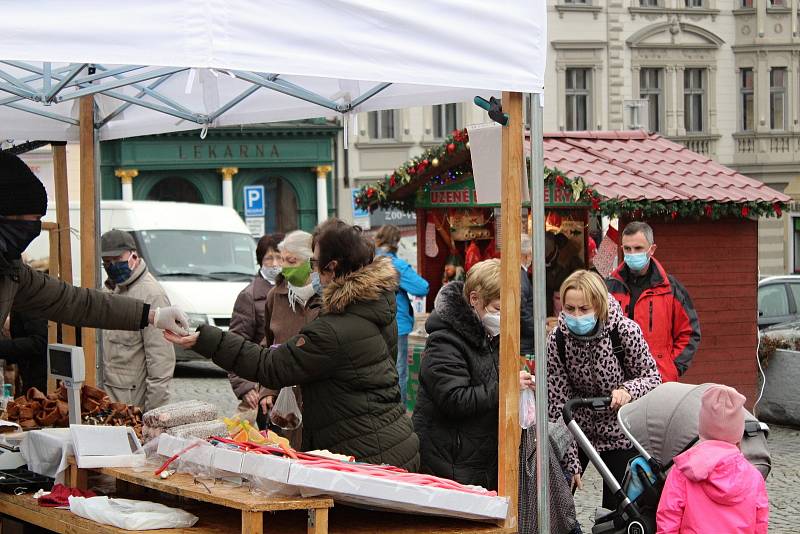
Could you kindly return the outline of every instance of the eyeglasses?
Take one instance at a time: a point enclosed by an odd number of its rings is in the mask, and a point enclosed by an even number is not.
[[[310,258],[310,265],[312,269],[315,269],[319,264],[319,260],[314,258]]]

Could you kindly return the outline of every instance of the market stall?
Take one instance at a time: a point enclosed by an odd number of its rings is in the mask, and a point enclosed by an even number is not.
[[[82,284],[91,287],[98,283],[97,241],[98,193],[96,146],[97,140],[218,125],[325,116],[342,116],[346,125],[352,113],[465,100],[476,94],[503,94],[503,106],[510,119],[503,135],[504,182],[510,184],[502,202],[507,225],[519,225],[522,154],[522,92],[542,93],[546,43],[545,2],[511,1],[500,10],[481,3],[432,2],[316,4],[314,9],[298,9],[291,3],[230,2],[212,5],[204,2],[173,4],[152,1],[101,9],[92,1],[72,2],[66,12],[60,3],[47,1],[14,7],[3,20],[0,42],[4,51],[0,111],[4,139],[81,140]],[[518,337],[512,333],[501,340],[499,487],[509,504],[502,528],[515,529],[518,468],[517,372]],[[510,304],[519,292],[518,262],[519,240],[507,240],[502,284]],[[84,329],[75,335],[86,350],[88,370],[94,368],[92,331]],[[542,532],[547,532],[547,497],[539,499]],[[410,48],[406,35],[436,35],[431,40],[417,39]],[[316,31],[321,24],[338,29],[332,42],[327,32]],[[59,211],[59,232],[68,232],[69,224]],[[119,20],[127,20],[126,33],[115,31]],[[69,272],[69,261],[58,260],[62,272]],[[38,18],[40,12],[60,13],[58,17]],[[536,454],[546,459],[546,439]],[[444,30],[438,22],[445,16],[452,22]],[[502,319],[510,324],[515,321],[513,311]],[[450,531],[480,530],[453,526]],[[546,496],[547,488],[543,483],[538,490]],[[542,114],[537,103],[533,116]],[[442,42],[454,43],[448,51]],[[86,32],[87,20],[94,31]],[[56,203],[66,206],[64,196]]]
[[[703,336],[695,361],[683,380],[696,383],[715,382],[729,384],[745,394],[751,403],[755,400],[757,380],[756,348],[758,217],[780,216],[789,198],[758,181],[742,175],[661,136],[640,131],[598,132],[564,132],[544,135],[545,195],[547,213],[558,215],[567,232],[574,224],[586,224],[581,235],[594,234],[602,254],[612,253],[611,262],[593,262],[603,276],[620,262],[618,232],[613,227],[600,237],[598,218],[615,219],[619,231],[630,220],[646,220],[654,229],[658,249],[655,255],[669,273],[682,282],[696,305]],[[356,198],[363,209],[389,206],[417,211],[419,268],[433,284],[441,280],[448,240],[454,240],[457,254],[467,254],[472,243],[458,240],[463,235],[458,218],[450,216],[451,210],[463,209],[483,214],[486,248],[496,239],[496,213],[492,207],[478,206],[472,180],[468,131],[454,131],[443,145],[432,148],[394,171],[380,182],[362,187]],[[482,237],[468,236],[480,244]],[[445,218],[451,223],[436,225]]]

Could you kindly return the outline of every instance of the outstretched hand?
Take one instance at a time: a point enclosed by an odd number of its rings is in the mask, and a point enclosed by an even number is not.
[[[185,336],[178,335],[168,330],[164,330],[164,335],[165,339],[178,346],[184,349],[188,350],[192,348],[196,343],[199,337],[199,331]]]

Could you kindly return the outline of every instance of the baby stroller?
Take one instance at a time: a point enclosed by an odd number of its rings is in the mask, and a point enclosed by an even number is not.
[[[617,506],[615,510],[598,509],[592,534],[651,534],[655,532],[655,516],[664,482],[676,456],[692,447],[698,440],[698,417],[702,394],[711,384],[695,385],[670,382],[661,385],[643,397],[622,407],[618,413],[618,423],[639,454],[629,462],[622,486],[617,482],[571,414],[576,408],[607,409],[611,401],[610,397],[573,399],[567,402],[563,409],[564,420],[578,444],[601,475],[604,481],[616,494]],[[744,455],[766,479],[771,469],[771,460],[766,441],[769,428],[748,412],[745,419],[745,431],[740,447]]]

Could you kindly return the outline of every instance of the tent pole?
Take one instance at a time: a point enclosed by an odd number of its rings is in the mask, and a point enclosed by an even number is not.
[[[546,317],[546,298],[552,297],[546,295],[544,225],[544,164],[543,141],[543,112],[540,94],[530,94],[529,99],[531,118],[531,151],[529,175],[532,216],[533,288],[534,345],[536,384],[536,424],[537,508],[538,530],[540,534],[550,534],[549,495],[549,452],[550,446],[548,434],[547,362],[545,321]]]
[[[524,168],[523,145],[523,102],[521,92],[504,92],[502,96],[503,111],[509,114],[509,124],[502,129],[501,198],[501,213],[503,233],[501,268],[501,319],[499,380],[498,481],[499,495],[509,497],[509,510],[503,527],[516,529],[518,522],[518,496],[519,466],[518,453],[521,431],[518,417],[520,354],[520,282],[521,208],[522,175]]]
[[[95,204],[97,200],[95,174],[95,160],[94,95],[87,95],[80,98],[80,211],[81,283],[82,287],[96,288],[98,280],[96,275],[99,259],[96,255],[97,227],[97,221],[95,217]],[[94,329],[84,328],[81,331],[81,343],[84,351],[86,372],[86,384],[94,386],[96,382],[96,333]]]
[[[70,284],[73,284],[71,241],[67,163],[66,143],[52,144],[54,173],[56,212],[58,231],[58,256],[59,278]],[[62,325],[62,342],[66,344],[74,344],[76,340],[75,335],[75,327],[67,325]]]

